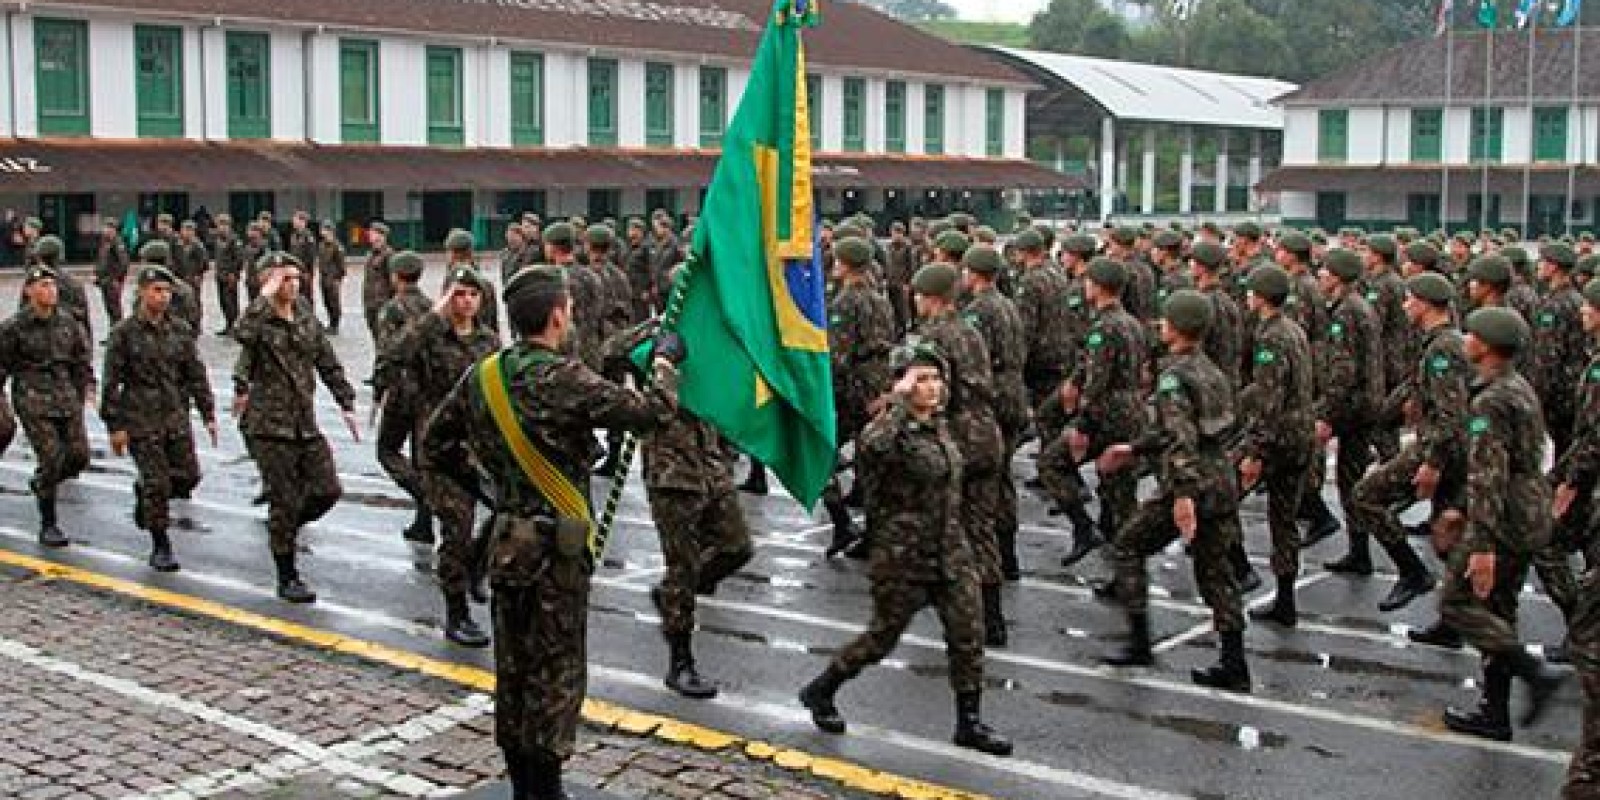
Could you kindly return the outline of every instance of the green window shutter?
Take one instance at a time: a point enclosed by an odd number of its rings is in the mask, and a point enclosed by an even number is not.
[[[1005,131],[1004,122],[1004,91],[1000,89],[988,89],[986,96],[986,154],[991,157],[999,157],[1003,155]]]
[[[137,132],[140,137],[182,137],[184,124],[183,91],[182,31],[176,28],[136,25],[135,30],[135,48]]]
[[[646,145],[652,147],[672,147],[674,143],[674,69],[671,64],[657,63],[647,63],[645,81]]]
[[[1472,110],[1472,124],[1471,159],[1476,162],[1499,163],[1503,157],[1503,133],[1504,111],[1499,108],[1488,109],[1476,108]]]
[[[700,144],[702,148],[715,149],[721,147],[726,124],[727,73],[725,69],[717,67],[700,67]]]
[[[942,155],[944,151],[945,114],[944,107],[944,86],[928,84],[925,88],[924,114],[925,118],[924,153],[930,155]]]
[[[1443,113],[1441,109],[1431,108],[1427,109],[1414,109],[1411,113],[1411,161],[1421,163],[1437,163],[1442,161],[1442,149]]]
[[[270,136],[270,51],[269,36],[259,33],[228,32],[226,38],[226,63],[228,101],[228,136],[235,139],[266,138]]]
[[[904,82],[890,81],[886,86],[885,116],[886,124],[886,151],[893,153],[904,153],[906,148],[906,86]]]
[[[1540,161],[1566,162],[1567,158],[1567,129],[1568,113],[1566,108],[1540,108],[1535,111],[1534,121],[1535,147],[1534,159]]]
[[[866,84],[864,79],[856,78],[845,78],[843,85],[843,149],[847,152],[859,152],[865,149],[865,104]]]
[[[806,81],[811,144],[814,152],[822,150],[824,117],[822,112],[823,104],[823,82],[821,76],[815,75],[808,75]]]
[[[1348,158],[1348,111],[1341,109],[1326,109],[1319,112],[1319,136],[1318,145],[1319,161],[1326,163],[1345,163]]]
[[[588,87],[589,91],[588,114],[589,144],[593,146],[615,146],[618,140],[617,123],[617,61],[608,59],[588,59]]]
[[[376,143],[380,140],[379,109],[378,44],[370,41],[345,40],[340,43],[340,77],[342,142],[347,143]]]
[[[90,134],[89,97],[88,43],[87,24],[82,21],[39,18],[34,21],[35,49],[35,73],[39,130],[42,135],[84,136]]]
[[[510,55],[510,77],[512,142],[516,146],[542,146],[544,142],[543,122],[544,62],[541,54],[517,52]]]
[[[426,75],[428,130],[428,142],[433,145],[458,146],[464,144],[462,86],[462,53],[459,48],[430,46],[426,52]]]

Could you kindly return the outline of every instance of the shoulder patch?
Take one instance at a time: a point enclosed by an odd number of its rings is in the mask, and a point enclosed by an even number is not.
[[[1332,338],[1342,339],[1345,331],[1343,323],[1335,321],[1330,325],[1329,334]]]
[[[1470,419],[1468,425],[1468,431],[1471,436],[1476,437],[1488,432],[1490,428],[1490,423],[1488,418],[1483,416],[1477,416]]]
[[[1548,328],[1555,326],[1556,318],[1553,312],[1546,311],[1539,314],[1537,321],[1540,327]]]
[[[1430,374],[1437,376],[1448,374],[1451,368],[1451,361],[1445,354],[1437,354],[1430,359],[1427,365],[1427,368]]]
[[[1271,349],[1264,347],[1259,347],[1255,354],[1255,362],[1259,365],[1269,365],[1275,363],[1277,359],[1276,353]]]
[[[1596,365],[1591,367],[1590,367],[1587,373],[1587,381],[1592,382],[1600,382],[1600,365]]]
[[[1371,289],[1365,293],[1365,299],[1370,303],[1376,304],[1379,300],[1381,295],[1379,291],[1375,289]]]
[[[1181,387],[1181,383],[1177,377],[1170,373],[1162,375],[1159,380],[1157,388],[1159,392],[1168,393],[1178,391]]]
[[[1092,349],[1097,349],[1101,347],[1105,344],[1105,338],[1102,332],[1097,330],[1090,333],[1086,340],[1086,345]]]
[[[830,315],[830,324],[834,326],[838,326],[842,324],[843,318],[841,314],[837,313]]]
[[[960,316],[967,325],[975,327],[981,320],[980,316],[972,312],[965,312]]]

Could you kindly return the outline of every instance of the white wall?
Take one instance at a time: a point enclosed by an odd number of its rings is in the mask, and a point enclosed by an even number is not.
[[[1019,90],[1007,90],[1005,105],[1005,127],[1004,156],[1013,159],[1020,159],[1026,157],[1026,93]]]
[[[88,25],[89,47],[89,74],[90,127],[91,135],[98,138],[130,139],[137,137],[137,112],[135,66],[134,32],[131,24],[91,18]],[[29,98],[23,118],[31,117],[37,133],[37,105],[34,63],[34,36],[30,25],[26,35],[27,61],[18,60],[18,75],[23,76]],[[19,90],[19,112],[22,106]]]
[[[1380,108],[1351,108],[1348,115],[1347,140],[1348,146],[1346,163],[1353,165],[1376,165],[1382,163],[1384,143],[1384,111]]]
[[[200,88],[203,109],[191,109],[187,117],[191,120],[198,120],[201,127],[195,138],[206,140],[219,140],[227,138],[227,81],[218,76],[226,76],[226,31],[220,28],[208,27],[200,30],[201,74],[205,77]],[[195,70],[186,70],[186,74]]]
[[[34,66],[36,62],[32,18],[24,14],[12,15],[11,35],[12,62],[7,74],[16,78],[10,83],[16,116],[13,122],[15,135],[24,138],[37,137],[38,131],[37,97]],[[91,47],[91,66],[95,55]]]
[[[1284,151],[1283,162],[1287,165],[1312,165],[1318,163],[1319,114],[1316,108],[1295,107],[1286,109],[1285,116]]]
[[[1531,160],[1533,148],[1532,113],[1524,106],[1505,108],[1503,120],[1502,163],[1513,164],[1524,164]],[[1502,214],[1505,215],[1505,206],[1502,206]]]
[[[926,99],[925,82],[907,82],[906,99],[906,153],[919,154],[925,153],[926,145],[926,126],[925,105]]]
[[[693,66],[683,63],[677,63],[673,68],[674,143],[677,148],[699,148],[698,123],[698,70]]]
[[[644,147],[646,139],[645,96],[645,70],[644,61],[630,60],[619,60],[618,95],[618,145],[625,147]]]
[[[823,98],[820,111],[824,121],[821,144],[822,151],[834,153],[843,151],[843,80],[839,75],[822,74]]]
[[[319,34],[312,37],[309,44],[312,75],[318,76],[317,80],[310,81],[306,88],[310,93],[310,119],[306,122],[309,140],[319,144],[338,144],[342,142],[342,107],[340,93],[340,37],[333,34]],[[280,88],[274,82],[269,88],[276,95]],[[334,76],[334,79],[322,79],[321,76]]]
[[[1385,108],[1387,121],[1386,162],[1390,164],[1404,164],[1410,162],[1411,152],[1411,117],[1410,110],[1405,108]]]
[[[380,82],[380,130],[384,144],[421,146],[427,144],[426,66],[425,45],[419,41],[385,38],[379,42]]]
[[[886,80],[874,78],[866,81],[864,120],[864,149],[868,152],[884,152],[886,148],[886,119],[885,106],[887,91]]]
[[[306,74],[304,33],[293,30],[279,30],[271,32],[269,61],[271,105],[271,136],[278,140],[303,140],[307,137],[306,114]],[[337,87],[337,71],[333,78]]]

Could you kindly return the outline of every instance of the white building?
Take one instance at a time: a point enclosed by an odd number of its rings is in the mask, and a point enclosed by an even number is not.
[[[522,211],[620,217],[659,208],[694,213],[769,11],[769,0],[629,0],[277,0],[268,4],[243,0],[49,0],[5,7],[5,54],[0,73],[0,204],[40,213],[49,229],[71,233],[106,215],[231,211],[236,218],[301,208],[356,228],[382,217],[410,244],[436,243],[451,226],[495,231],[498,221]],[[807,33],[820,206],[829,215],[865,210],[892,214],[1001,211],[1009,190],[1062,185],[1064,179],[1023,160],[1026,75],[853,4],[830,4],[823,26]]]
[[[1595,229],[1600,172],[1596,167],[1600,127],[1600,37],[1592,30],[1558,29],[1536,33],[1498,32],[1491,37],[1479,31],[1413,42],[1281,97],[1287,115],[1284,166],[1264,180],[1261,190],[1282,193],[1281,203],[1287,223],[1333,229],[1351,225],[1379,231],[1399,226],[1453,230],[1513,227],[1533,236]]]

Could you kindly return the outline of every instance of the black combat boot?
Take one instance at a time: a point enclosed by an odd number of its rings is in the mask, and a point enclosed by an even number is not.
[[[1241,593],[1248,594],[1260,589],[1263,584],[1260,574],[1249,561],[1247,552],[1244,548],[1242,541],[1235,543],[1229,552],[1230,563],[1234,571]]]
[[[1065,510],[1071,520],[1074,532],[1072,549],[1061,561],[1062,568],[1070,568],[1105,544],[1105,540],[1100,534],[1093,520],[1080,502]]]
[[[1511,668],[1498,656],[1485,658],[1484,673],[1484,688],[1477,708],[1471,711],[1464,711],[1451,707],[1446,709],[1443,715],[1443,721],[1450,730],[1459,733],[1504,742],[1512,740],[1512,730],[1509,715],[1509,699],[1512,675]]]
[[[1400,541],[1391,545],[1385,543],[1384,548],[1397,568],[1399,577],[1391,591],[1379,604],[1379,610],[1386,613],[1398,610],[1430,592],[1435,587],[1435,580],[1413,548],[1405,541]]]
[[[1464,644],[1459,632],[1440,619],[1427,628],[1418,630],[1409,630],[1406,635],[1410,641],[1452,650],[1460,650]]]
[[[292,553],[287,555],[274,555],[274,560],[277,571],[278,581],[277,593],[280,598],[293,604],[308,604],[316,602],[316,595],[302,580],[297,570],[295,559],[295,555]]]
[[[844,502],[836,497],[832,499],[824,498],[824,505],[833,527],[832,541],[825,552],[825,558],[831,559],[842,553],[847,553],[858,544],[862,537],[861,530],[853,521]]]
[[[1301,549],[1309,548],[1339,532],[1341,525],[1327,505],[1319,492],[1308,493],[1301,505],[1301,518],[1309,523],[1301,542]]]
[[[39,543],[45,547],[58,548],[63,548],[70,545],[70,540],[65,533],[61,531],[57,524],[56,503],[53,494],[46,496],[36,496],[36,503],[41,521],[41,525],[38,537]]]
[[[843,499],[846,506],[853,509],[864,509],[864,502],[862,494],[862,486],[861,481],[857,480],[852,483],[851,488]]]
[[[1016,529],[1008,526],[1008,528],[996,531],[1001,558],[1001,569],[1003,580],[1010,582],[1015,582],[1021,579],[1020,565],[1016,551]]]
[[[764,495],[768,494],[767,470],[764,464],[751,457],[750,462],[750,471],[745,481],[738,486],[738,490],[747,493],[759,495]]]
[[[1248,613],[1251,620],[1274,623],[1287,627],[1295,627],[1297,623],[1297,605],[1295,585],[1297,576],[1293,573],[1276,577],[1276,593],[1272,605],[1263,608],[1253,609]]]
[[[174,555],[169,535],[164,531],[151,531],[152,549],[148,559],[148,565],[153,569],[160,572],[179,572],[180,566]]]
[[[984,618],[985,646],[997,648],[1006,647],[1008,643],[1007,625],[1003,613],[1003,605],[1000,585],[984,585],[982,589],[982,597]]]
[[[1010,756],[1014,750],[1010,740],[998,734],[981,721],[980,713],[981,693],[976,691],[957,693],[957,725],[953,739],[957,746],[975,750],[993,756]]]
[[[1349,547],[1348,553],[1339,560],[1324,563],[1324,568],[1333,573],[1358,576],[1370,576],[1373,570],[1370,556],[1368,534],[1352,526],[1348,531]]]
[[[561,759],[546,752],[536,750],[529,753],[525,770],[528,780],[529,790],[526,796],[529,800],[571,800],[570,796],[566,793],[562,784],[563,765]]]
[[[521,750],[509,748],[502,748],[502,753],[506,766],[506,776],[512,787],[511,800],[527,800],[532,797],[531,775],[528,765],[528,760]]]
[[[824,672],[804,687],[799,694],[799,702],[811,712],[813,723],[818,729],[831,734],[844,734],[848,725],[835,705],[835,695],[844,682],[852,677],[830,665]]]
[[[1518,723],[1525,727],[1533,725],[1541,718],[1551,698],[1564,679],[1563,675],[1547,669],[1544,662],[1523,649],[1519,648],[1503,658],[1508,673],[1522,680],[1528,687],[1529,702]],[[1502,661],[1502,656],[1495,656],[1496,661]]]
[[[146,510],[143,498],[143,493],[142,484],[137,481],[133,484],[134,504],[133,515],[136,528],[143,530],[148,530],[149,526],[146,518]]]
[[[709,597],[714,596],[720,583],[736,573],[741,568],[749,562],[753,554],[750,550],[733,551],[719,550],[701,565],[695,591],[696,595]]]
[[[690,633],[668,635],[669,653],[669,670],[664,681],[666,686],[681,695],[693,699],[710,699],[717,696],[718,688],[698,673],[692,650]]]
[[[488,646],[490,642],[489,637],[485,634],[472,617],[466,593],[446,593],[446,618],[444,628],[445,639],[462,647],[475,648],[483,648]]]
[[[489,558],[489,550],[493,537],[494,519],[492,515],[481,523],[472,543],[468,594],[472,602],[481,605],[488,604],[490,597],[487,575],[487,566]]]
[[[1243,632],[1219,633],[1220,645],[1219,662],[1210,668],[1191,670],[1192,681],[1198,685],[1234,692],[1247,693],[1251,691],[1251,679],[1244,653]]]
[[[1104,665],[1115,667],[1148,667],[1154,665],[1154,658],[1151,648],[1149,618],[1147,613],[1129,613],[1130,629],[1128,644],[1123,651],[1100,659]]]
[[[431,511],[425,504],[418,502],[413,521],[404,530],[402,534],[404,540],[411,543],[423,545],[434,545],[436,540]]]

